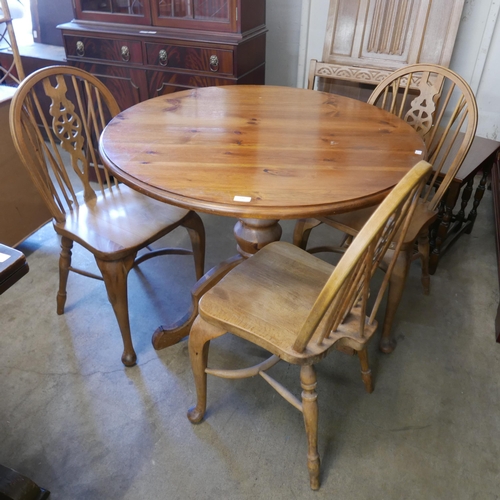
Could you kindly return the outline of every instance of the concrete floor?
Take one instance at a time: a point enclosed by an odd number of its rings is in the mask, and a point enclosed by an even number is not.
[[[0,463],[21,472],[52,492],[51,499],[282,499],[297,498],[376,499],[494,499],[500,496],[500,346],[494,341],[493,321],[499,299],[491,200],[487,192],[472,236],[463,236],[446,255],[432,281],[431,296],[421,294],[418,263],[413,266],[395,326],[398,348],[389,356],[379,353],[375,341],[369,348],[375,383],[374,394],[365,394],[356,359],[335,351],[318,366],[320,418],[319,448],[322,461],[321,489],[315,493],[309,489],[306,465],[306,445],[302,416],[259,378],[236,381],[209,378],[209,408],[205,422],[193,427],[186,418],[186,410],[195,400],[186,342],[156,353],[151,344],[151,334],[158,325],[178,320],[188,306],[195,272],[190,257],[161,257],[145,263],[129,277],[130,317],[138,360],[137,367],[125,369],[120,361],[122,347],[119,332],[102,283],[76,275],[70,275],[66,314],[57,317],[55,307],[59,245],[50,224],[40,230],[19,248],[27,254],[31,272],[0,298]],[[235,252],[231,219],[203,215],[207,231],[207,269]],[[227,335],[212,343],[211,365],[240,366],[262,358],[265,353]],[[275,377],[299,394],[298,368],[281,364],[272,369]],[[91,256],[76,248],[73,261],[90,269],[96,269]],[[185,234],[178,229],[167,240],[186,244]],[[284,239],[290,240],[292,222],[284,222]],[[316,238],[331,236],[331,232],[318,228]]]

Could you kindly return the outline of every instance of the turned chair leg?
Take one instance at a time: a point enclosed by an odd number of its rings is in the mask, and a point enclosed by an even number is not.
[[[195,212],[190,212],[187,218],[182,225],[187,229],[191,241],[195,265],[196,279],[199,280],[203,277],[204,273],[205,249],[205,231],[203,223],[199,215]]]
[[[389,282],[387,303],[380,346],[381,351],[385,353],[391,353],[394,349],[396,345],[396,341],[391,336],[392,325],[400,302],[407,278],[411,261],[410,250],[401,250],[398,256]]]
[[[197,396],[197,404],[189,409],[186,415],[192,424],[199,423],[203,418],[206,410],[207,392],[207,375],[205,371],[207,367],[210,339],[211,340],[226,333],[226,331],[218,327],[212,325],[203,320],[200,316],[197,316],[191,328],[188,342],[188,346],[191,365],[194,378]]]
[[[365,348],[360,351],[357,351],[357,354],[360,361],[362,379],[364,383],[365,387],[367,393],[372,393],[374,389],[373,387],[373,383],[372,379],[371,370],[369,366],[367,350]]]
[[[421,280],[425,295],[429,295],[430,291],[430,276],[429,269],[430,251],[429,234],[428,229],[419,234],[418,240],[418,250],[420,255],[422,272],[421,275]]]
[[[317,447],[318,427],[318,409],[316,388],[317,384],[315,367],[311,365],[302,365],[300,372],[300,377],[302,390],[302,404],[304,421],[308,444],[308,467],[310,479],[310,485],[311,489],[315,490],[319,489],[320,460]]]
[[[59,288],[56,301],[57,305],[57,315],[63,315],[67,296],[66,288],[71,264],[73,241],[68,238],[63,236],[61,239],[61,250],[59,262]]]
[[[136,254],[134,253],[121,260],[115,261],[106,261],[96,258],[96,262],[102,274],[109,300],[112,306],[121,332],[124,348],[121,360],[124,365],[130,367],[136,364],[137,357],[133,345],[131,335],[128,308],[127,283],[127,277],[130,270],[133,267]]]
[[[293,236],[293,244],[297,246],[302,249],[306,250],[307,245],[310,234],[312,229],[322,223],[316,219],[309,218],[307,219],[301,219],[297,220],[295,226]]]

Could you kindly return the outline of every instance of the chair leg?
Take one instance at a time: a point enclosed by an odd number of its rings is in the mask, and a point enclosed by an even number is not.
[[[134,266],[135,253],[120,260],[114,261],[106,261],[96,258],[96,262],[102,274],[109,300],[112,306],[121,332],[124,348],[121,360],[124,365],[130,367],[136,364],[137,357],[133,345],[131,337],[128,308],[127,285],[127,277],[130,270]]]
[[[307,245],[311,230],[315,227],[322,223],[319,220],[310,218],[306,219],[301,219],[297,220],[295,226],[293,236],[293,244],[297,246],[302,249],[306,250]]]
[[[57,314],[61,315],[64,313],[64,309],[67,296],[66,288],[69,274],[69,270],[71,263],[71,258],[72,254],[71,250],[73,246],[73,241],[68,238],[63,236],[61,239],[61,250],[59,262],[59,288],[56,301],[57,305]]]
[[[425,295],[429,295],[430,291],[430,280],[429,265],[430,253],[429,234],[428,229],[419,234],[418,240],[418,250],[420,255],[422,271],[421,280]]]
[[[315,367],[311,365],[301,365],[300,377],[302,390],[302,401],[303,413],[308,444],[308,467],[310,479],[310,485],[311,489],[315,490],[319,489],[320,460],[317,447],[318,425],[318,409],[316,388],[317,384]]]
[[[372,379],[371,370],[369,367],[368,356],[366,348],[365,348],[360,351],[357,351],[357,354],[360,361],[361,367],[361,371],[362,379],[364,383],[365,387],[367,393],[372,393],[374,389],[373,387],[373,383]]]
[[[192,424],[199,423],[203,418],[206,410],[207,390],[207,376],[206,372],[210,340],[220,336],[226,333],[226,331],[210,324],[204,320],[198,315],[191,328],[188,344],[190,360],[196,388],[197,398],[197,404],[189,409],[186,415]]]
[[[396,341],[391,336],[392,326],[396,312],[402,296],[408,273],[411,260],[410,254],[411,250],[400,250],[397,260],[391,275],[389,282],[387,303],[380,346],[381,351],[385,353],[391,353],[396,346]]]
[[[196,278],[197,280],[201,279],[204,274],[205,248],[205,231],[203,223],[199,215],[195,212],[190,212],[182,225],[187,229],[191,241],[195,265]]]

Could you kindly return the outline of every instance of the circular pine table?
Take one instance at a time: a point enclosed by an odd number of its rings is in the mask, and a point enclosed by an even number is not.
[[[124,111],[111,120],[101,136],[100,149],[103,162],[118,179],[134,189],[161,201],[198,211],[240,218],[234,229],[239,254],[246,258],[282,235],[278,220],[322,216],[367,207],[379,203],[411,167],[427,155],[423,140],[410,125],[392,114],[357,100],[311,90],[272,86],[229,86],[192,89],[147,100]],[[152,339],[156,349],[171,345],[187,334],[197,311],[198,298],[241,259],[236,258],[207,273],[193,290],[193,311],[171,328],[159,328]]]

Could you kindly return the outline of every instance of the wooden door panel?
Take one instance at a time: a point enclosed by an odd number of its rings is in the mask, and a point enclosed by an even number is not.
[[[415,0],[411,2],[404,0],[394,0],[390,2],[383,0],[330,0],[330,6],[323,55],[323,62],[346,67],[343,71],[344,76],[350,71],[354,81],[361,80],[351,68],[368,68],[392,71],[409,64],[425,62],[449,66],[464,0],[443,0],[439,2],[433,2],[429,0]]]

